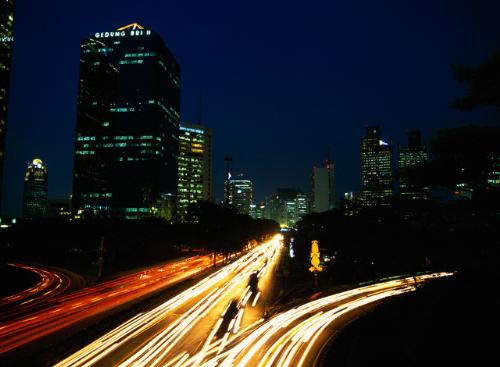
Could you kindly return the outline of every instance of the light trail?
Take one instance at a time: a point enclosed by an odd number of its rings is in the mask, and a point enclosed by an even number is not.
[[[281,236],[277,235],[270,241],[253,248],[236,260],[208,276],[195,285],[146,313],[136,316],[93,342],[84,348],[56,364],[57,367],[70,366],[74,367],[83,366],[90,366],[101,361],[119,348],[125,347],[130,341],[139,336],[143,335],[154,326],[162,322],[178,308],[187,305],[189,308],[140,347],[118,365],[123,366],[158,366],[167,361],[174,348],[193,328],[197,323],[201,321],[212,311],[215,306],[234,293],[236,289],[246,285],[251,274],[257,272],[264,273],[276,261],[281,245]],[[204,341],[203,346],[194,357],[186,352],[182,352],[182,357],[177,356],[175,365],[184,365],[186,360],[192,360],[194,364],[202,363],[203,355],[215,353],[222,340],[212,341],[223,320],[219,319],[211,330],[208,337]],[[240,304],[249,292],[248,286],[240,297]],[[190,308],[188,305],[195,302]]]
[[[228,367],[232,366],[241,367],[249,366],[264,367],[287,367],[292,366],[303,367],[312,351],[320,349],[320,337],[327,327],[337,320],[355,310],[384,299],[416,290],[416,284],[432,279],[452,275],[452,273],[435,273],[425,275],[389,281],[358,288],[312,301],[277,315],[266,322],[260,323],[247,333],[240,333],[228,340],[223,338],[223,343],[216,349],[214,345],[206,348],[212,352],[203,354],[204,361],[199,365],[206,367],[211,366]],[[193,355],[178,366],[189,367],[200,361],[199,355]]]
[[[71,284],[69,278],[64,275],[39,266],[26,265],[17,263],[10,263],[6,265],[22,269],[36,273],[40,278],[39,282],[34,286],[11,295],[0,299],[0,309],[15,303],[17,307],[20,305],[27,305],[29,302],[32,305],[43,301],[51,297],[53,297],[65,291]],[[19,300],[24,302],[18,304]]]
[[[62,273],[46,268],[39,266],[16,263],[8,263],[9,266],[18,268],[35,273],[40,279],[36,285],[9,296],[0,299],[0,319],[12,318],[23,313],[25,313],[41,304],[50,300],[64,292],[71,286],[71,281],[69,277]]]
[[[128,302],[133,301],[198,274],[212,267],[214,258],[210,255],[204,256],[195,256],[187,259],[158,266],[154,266],[141,271],[126,275],[77,291],[52,298],[49,306],[17,317],[12,317],[0,323],[0,354],[4,353],[45,336],[63,329],[83,320],[95,318],[95,316],[122,306]],[[219,257],[218,262],[223,260]]]

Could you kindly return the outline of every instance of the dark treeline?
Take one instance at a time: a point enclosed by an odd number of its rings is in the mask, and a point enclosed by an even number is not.
[[[148,219],[132,221],[108,219],[91,219],[74,221],[56,220],[47,220],[31,222],[21,222],[11,228],[0,232],[1,257],[3,261],[30,261],[57,265],[88,274],[97,274],[97,266],[101,239],[104,244],[104,275],[110,275],[122,271],[166,260],[175,257],[192,255],[191,249],[203,250],[204,254],[211,252],[226,254],[242,250],[252,240],[260,241],[279,230],[277,223],[265,220],[254,220],[246,215],[238,214],[232,210],[210,203],[201,203],[189,209],[192,220],[196,216],[197,223],[176,223],[172,224],[160,219]]]
[[[424,270],[454,270],[477,266],[492,259],[500,259],[500,185],[487,181],[500,171],[500,126],[465,126],[457,128],[439,131],[431,141],[433,159],[426,165],[415,169],[413,180],[418,178],[420,185],[431,187],[431,192],[443,192],[447,194],[444,199],[413,200],[394,197],[390,206],[366,208],[356,207],[357,214],[348,217],[343,203],[335,210],[306,216],[298,225],[298,232],[294,234],[297,257],[301,261],[308,262],[311,239],[319,240],[321,248],[337,258],[330,264],[329,274],[337,280],[360,280],[386,275]],[[457,183],[463,185],[457,189]]]
[[[298,261],[309,262],[310,240],[317,239],[323,251],[336,256],[327,269],[331,277],[338,281],[359,281],[387,275],[399,274],[423,270],[463,270],[468,267],[475,267],[487,260],[500,259],[500,219],[499,215],[484,208],[480,201],[473,200],[442,203],[433,200],[423,201],[411,206],[403,202],[394,202],[392,208],[375,208],[363,210],[355,216],[345,216],[342,209],[307,216],[299,224],[294,243]]]

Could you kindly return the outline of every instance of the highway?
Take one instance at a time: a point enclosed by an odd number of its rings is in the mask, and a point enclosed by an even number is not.
[[[359,316],[361,310],[365,310],[388,298],[416,290],[418,284],[437,278],[452,275],[452,273],[439,273],[386,281],[319,298],[278,314],[266,320],[262,317],[266,302],[272,299],[273,275],[279,265],[282,246],[281,237],[277,236],[270,241],[258,246],[180,294],[149,311],[135,316],[83,348],[57,363],[54,367],[118,366],[206,367],[223,366],[251,367],[290,366],[314,366],[318,364],[318,357],[331,337],[348,322]],[[258,287],[252,289],[249,280],[254,273],[258,276]]]
[[[416,290],[416,285],[431,279],[452,275],[454,273],[436,273],[433,274],[388,281],[335,294],[312,301],[277,315],[266,321],[260,320],[252,328],[234,336],[223,347],[220,340],[210,341],[205,351],[186,357],[186,354],[180,354],[164,366],[186,367],[191,366],[250,367],[292,366],[297,367],[317,365],[320,354],[332,335],[348,322],[359,316],[359,310],[369,307],[387,298]]]
[[[276,235],[272,240],[256,246],[240,257],[205,278],[195,285],[151,310],[137,315],[80,350],[56,364],[56,366],[108,366],[112,365],[123,366],[162,366],[177,358],[182,361],[196,354],[196,363],[200,363],[210,351],[214,340],[218,340],[222,349],[233,336],[239,335],[260,321],[267,298],[272,297],[273,275],[280,258],[282,246],[280,235]],[[252,287],[248,281],[253,277],[258,279],[258,287]],[[233,311],[228,309],[233,300]],[[178,356],[180,350],[182,355]]]
[[[140,299],[145,296],[189,278],[213,266],[213,258],[210,254],[205,256],[196,256],[180,261],[169,263],[165,265],[155,266],[110,280],[105,282],[70,293],[58,295],[52,298],[49,306],[18,317],[11,317],[0,320],[0,354],[4,353],[63,329],[85,320],[90,320],[101,314],[120,307],[129,302]]]

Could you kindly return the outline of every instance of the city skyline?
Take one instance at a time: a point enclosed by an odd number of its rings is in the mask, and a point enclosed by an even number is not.
[[[109,367],[182,367],[298,367],[390,365],[459,365],[467,359],[486,366],[495,356],[489,325],[497,324],[495,285],[500,273],[500,1],[489,0],[347,1],[339,0],[230,2],[134,0],[24,2],[0,0],[0,279],[0,366]]]
[[[339,18],[356,12],[352,5],[319,5],[302,14],[297,6],[288,7],[282,24],[291,34],[284,34],[272,25],[282,9],[280,4],[272,4],[268,14],[256,18],[262,22],[253,39],[246,33],[255,10],[228,6],[226,10],[235,19],[218,22],[216,9],[172,4],[181,16],[165,25],[158,9],[165,6],[148,1],[141,6],[125,2],[118,7],[111,2],[101,6],[102,12],[91,19],[84,16],[95,3],[75,4],[74,10],[57,2],[46,9],[17,4],[16,14],[14,56],[8,123],[3,213],[20,214],[22,170],[25,161],[36,155],[42,155],[51,169],[50,197],[65,197],[71,193],[71,173],[74,129],[76,118],[75,109],[79,43],[85,36],[135,21],[156,29],[179,59],[185,80],[181,105],[181,121],[196,121],[199,91],[204,95],[203,122],[218,132],[214,148],[214,187],[217,198],[222,198],[222,183],[225,174],[223,156],[229,154],[234,157],[234,172],[243,172],[254,180],[256,203],[281,186],[308,188],[310,167],[323,161],[329,146],[337,169],[337,198],[346,191],[359,190],[360,180],[358,142],[365,125],[378,124],[392,141],[402,143],[407,130],[421,129],[425,141],[434,129],[479,120],[498,120],[497,115],[487,109],[462,115],[448,108],[450,100],[464,94],[463,88],[453,80],[450,62],[478,63],[493,50],[498,31],[493,25],[494,14],[485,2],[480,2],[471,14],[464,3],[454,3],[455,12],[448,18],[440,14],[441,6],[415,5],[415,14],[409,14],[394,3],[391,14],[384,14],[377,6],[361,29],[353,33],[345,33],[351,27]],[[417,32],[404,27],[396,37],[390,27],[403,18],[410,25],[419,26],[426,10],[433,19],[432,27]],[[420,44],[442,24],[448,25],[449,30],[441,33],[432,45],[421,45],[417,53],[405,37]],[[341,75],[334,71],[357,59],[366,52],[373,54],[373,63],[353,64],[350,72]],[[189,14],[198,17],[201,25],[187,29],[181,22]],[[263,64],[253,57],[244,58],[254,47],[267,55]],[[297,35],[306,49],[305,55],[297,52],[290,41]],[[51,34],[58,42],[40,44],[38,35]],[[309,96],[299,91],[290,92],[291,81],[312,92]],[[228,138],[242,129],[252,131],[236,142]],[[388,74],[399,82],[377,89]],[[305,122],[315,128],[297,134],[297,128]],[[206,60],[200,56],[208,51],[207,45],[221,52],[211,52],[212,57]],[[254,88],[264,82],[269,86],[263,94],[257,93]],[[414,86],[403,95],[397,91],[402,84]],[[286,149],[289,145],[305,147],[290,154]],[[296,71],[299,65],[309,68],[312,74]],[[409,70],[403,65],[411,59],[416,66]],[[34,66],[26,67],[35,54],[38,62]],[[354,108],[360,102],[367,105],[362,112]],[[288,111],[284,103],[297,106],[296,111]],[[324,20],[324,26],[314,25],[317,17]],[[264,126],[270,129],[265,135],[258,132]],[[231,36],[223,31],[229,28],[236,29]],[[378,76],[373,75],[374,68],[382,68]],[[257,142],[260,149],[247,150]],[[40,29],[39,17],[47,20]],[[323,42],[333,36],[334,44]],[[300,19],[300,23],[290,23],[290,19]],[[430,105],[421,111],[419,105]],[[432,57],[432,66],[425,61]],[[369,29],[375,32],[371,35],[365,33]],[[464,27],[464,19],[471,20]],[[263,34],[271,34],[267,41]],[[430,81],[436,84],[431,90]]]

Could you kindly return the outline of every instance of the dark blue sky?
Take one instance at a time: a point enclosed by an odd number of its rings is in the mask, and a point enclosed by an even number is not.
[[[499,122],[499,115],[490,109],[462,114],[448,108],[450,100],[464,93],[463,88],[454,81],[450,66],[450,62],[479,63],[500,45],[500,6],[498,0],[442,1],[367,1],[345,0],[315,1],[193,1],[138,0],[36,1],[17,1],[15,20],[15,44],[12,69],[7,140],[3,212],[19,215],[22,201],[22,177],[27,161],[39,155],[49,167],[49,197],[67,197],[71,191],[73,149],[80,40],[98,31],[107,31],[135,21],[158,32],[179,61],[182,69],[182,121],[197,120],[199,91],[204,94],[203,121],[214,129],[214,185],[218,198],[222,197],[222,183],[224,175],[224,155],[233,155],[235,172],[243,172],[254,180],[256,198],[260,200],[278,187],[299,187],[308,192],[312,164],[322,164],[329,146],[337,169],[338,195],[345,191],[358,189],[360,178],[359,143],[366,124],[381,124],[385,138],[404,144],[406,130],[421,128],[425,139],[438,128],[455,126],[467,122]]]

